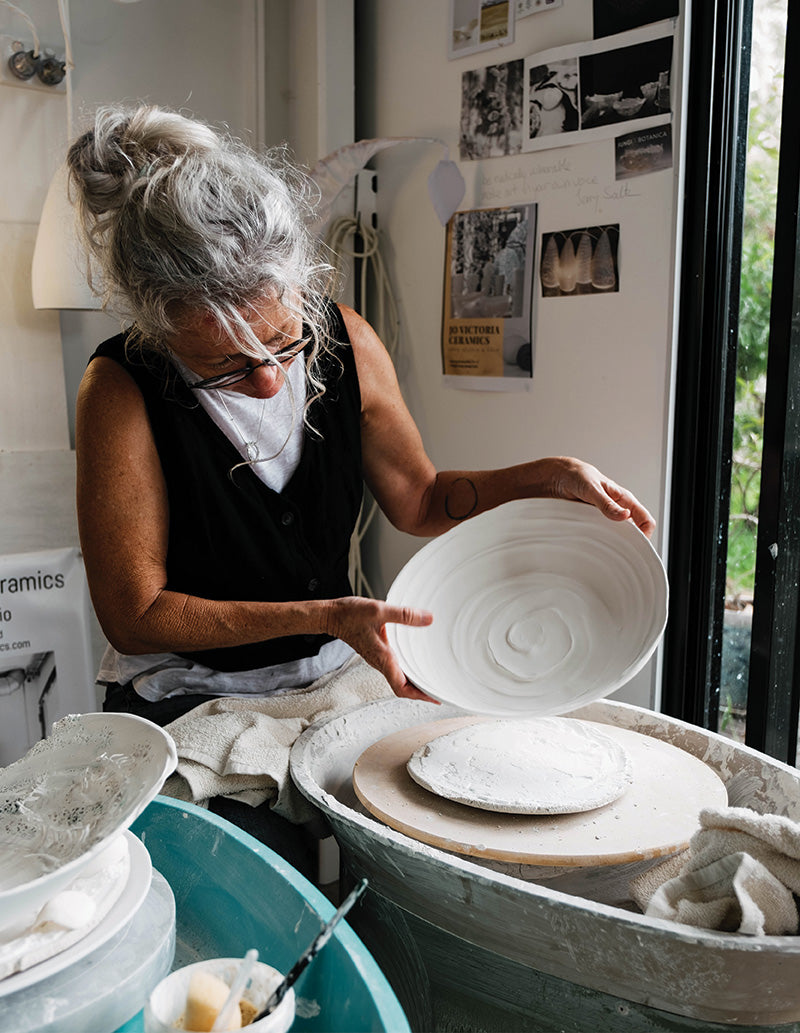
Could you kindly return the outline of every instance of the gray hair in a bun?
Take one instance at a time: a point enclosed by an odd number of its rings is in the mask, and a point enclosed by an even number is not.
[[[78,138],[69,149],[67,163],[85,243],[96,264],[105,301],[133,322],[137,341],[163,347],[188,311],[208,311],[242,352],[260,360],[267,352],[251,330],[247,314],[265,301],[278,301],[308,324],[315,340],[308,368],[318,396],[322,386],[314,375],[315,360],[325,347],[326,327],[324,299],[331,287],[332,267],[321,258],[316,240],[307,229],[306,219],[313,209],[313,189],[307,178],[292,164],[281,147],[260,154],[229,135],[181,114],[152,106],[129,109],[109,105],[96,110],[93,127]]]

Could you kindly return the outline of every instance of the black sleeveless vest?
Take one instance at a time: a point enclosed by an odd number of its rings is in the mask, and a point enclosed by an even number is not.
[[[125,352],[126,333],[103,342],[92,355],[111,358],[127,369],[143,396],[168,491],[169,521],[167,589],[216,600],[281,601],[334,598],[352,594],[348,576],[350,538],[357,521],[363,490],[360,425],[361,399],[354,357],[338,307],[330,306],[332,354],[322,359],[321,374],[328,391],[308,411],[316,435],[305,426],[301,462],[281,494],[269,488],[245,465],[229,477],[229,471],[243,458],[196,400],[168,359],[154,350]],[[179,654],[219,671],[251,670],[315,655],[330,636],[298,635],[237,647]]]

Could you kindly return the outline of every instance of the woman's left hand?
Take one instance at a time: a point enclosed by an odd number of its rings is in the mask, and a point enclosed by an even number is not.
[[[431,624],[434,616],[428,611],[392,605],[384,601],[353,596],[328,600],[323,603],[325,617],[323,626],[326,634],[346,642],[372,666],[384,676],[395,694],[400,697],[437,702],[409,682],[389,644],[386,629],[386,623],[397,623],[414,627],[423,627]]]
[[[630,518],[649,539],[656,527],[654,518],[632,493],[604,475],[593,465],[574,458],[559,457],[554,461],[557,465],[553,478],[553,497],[595,505],[608,519],[620,521]]]

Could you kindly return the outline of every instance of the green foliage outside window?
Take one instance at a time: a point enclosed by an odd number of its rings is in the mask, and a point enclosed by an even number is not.
[[[738,338],[725,601],[720,681],[719,731],[743,742],[745,734],[759,502],[773,259],[786,24],[788,0],[753,0],[753,28],[743,222],[743,235]]]
[[[747,173],[744,219],[736,394],[727,569],[726,599],[729,606],[737,607],[751,601],[753,595],[765,393],[774,234],[774,219],[777,184],[782,77],[770,78],[759,99],[751,105],[748,138]]]

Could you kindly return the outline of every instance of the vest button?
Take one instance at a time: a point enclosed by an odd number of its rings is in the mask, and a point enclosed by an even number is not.
[[[309,582],[307,587],[309,592],[315,592],[319,589],[320,585],[320,581],[316,578],[312,578]]]
[[[294,515],[291,511],[287,511],[282,514],[281,518],[281,522],[284,526],[288,526],[292,524],[294,520]]]

